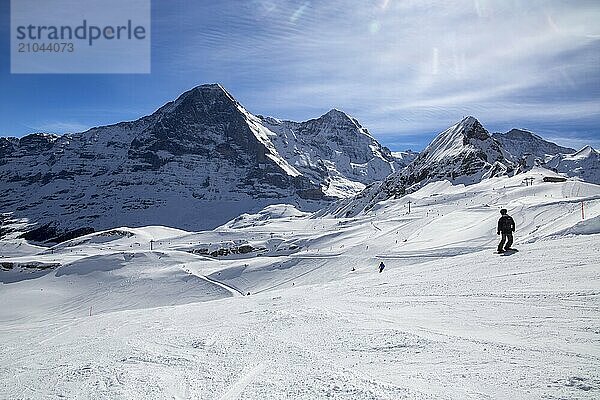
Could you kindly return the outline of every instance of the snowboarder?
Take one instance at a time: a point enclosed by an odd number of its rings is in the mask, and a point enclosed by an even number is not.
[[[498,253],[503,253],[504,251],[513,250],[511,246],[513,243],[513,233],[515,230],[515,223],[512,217],[509,216],[506,209],[500,209],[501,216],[498,222],[497,233],[498,235],[502,235],[501,240],[499,244],[497,249]]]
[[[381,262],[379,266],[379,273],[380,273],[384,270],[385,266],[383,262]]]

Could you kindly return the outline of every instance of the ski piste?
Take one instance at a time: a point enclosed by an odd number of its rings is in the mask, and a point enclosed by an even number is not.
[[[517,177],[489,179],[469,187],[436,181],[407,196],[385,201],[370,211],[348,219],[302,213],[290,205],[273,205],[253,214],[245,214],[211,231],[191,232],[159,226],[121,227],[76,238],[48,248],[17,239],[1,242],[0,339],[2,346],[0,398],[38,397],[151,398],[252,398],[323,398],[477,398],[592,398],[599,366],[589,328],[598,307],[600,222],[600,186],[576,181],[554,183],[541,180],[552,171],[536,170]],[[507,208],[517,224],[516,244],[521,252],[509,257],[488,257],[498,242],[496,227],[500,208]],[[386,274],[374,272],[383,259]],[[532,187],[521,183],[527,177],[535,178]],[[581,201],[586,203],[586,219],[581,217]]]

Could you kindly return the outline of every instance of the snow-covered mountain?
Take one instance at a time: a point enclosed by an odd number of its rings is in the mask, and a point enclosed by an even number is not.
[[[340,111],[334,110],[317,119],[301,123],[284,122],[252,115],[219,84],[197,86],[150,115],[130,122],[94,128],[82,133],[62,135],[34,134],[19,138],[0,138],[0,180],[2,187],[0,206],[3,234],[26,230],[30,239],[39,240],[66,238],[95,230],[124,225],[135,226],[157,224],[193,230],[213,228],[246,212],[256,212],[270,204],[284,203],[293,204],[303,210],[315,210],[335,198],[353,195],[373,180],[382,179],[396,168],[397,161],[354,119]]]
[[[543,166],[570,177],[577,177],[585,181],[597,184],[600,184],[600,152],[594,149],[590,146],[585,146],[580,150],[573,154],[560,154],[556,155],[547,161]]]
[[[548,156],[554,156],[558,154],[574,154],[576,150],[571,148],[560,146],[552,142],[545,140],[535,133],[526,130],[518,129],[513,129],[505,133],[494,133],[492,136],[500,142],[505,150],[515,157],[519,159],[527,155],[531,155],[544,161]]]
[[[352,216],[372,207],[378,202],[393,197],[398,197],[414,191],[433,181],[447,180],[452,183],[469,185],[494,176],[510,175],[515,172],[517,165],[511,160],[512,156],[504,150],[500,142],[493,138],[477,119],[469,116],[439,134],[424,151],[417,156],[407,167],[391,175],[382,182],[375,183],[366,189],[353,199],[337,203],[328,210],[339,216]]]
[[[304,176],[310,177],[313,181],[322,182],[324,191],[327,195],[340,198],[348,197],[349,193],[356,194],[373,181],[384,179],[391,173],[406,166],[405,162],[394,157],[388,149],[380,145],[356,119],[337,109],[332,109],[321,117],[303,122],[297,122],[259,116],[263,125],[276,134],[271,139],[279,154],[293,165]]]
[[[412,162],[419,154],[418,152],[413,151],[409,149],[410,150],[403,151],[391,152],[392,156],[402,165],[406,166]]]
[[[475,117],[467,117],[456,124],[439,134],[427,147],[406,169],[399,174],[403,177],[403,183],[407,190],[415,190],[411,186],[416,184],[420,187],[431,181],[446,179],[453,183],[471,184],[476,183],[487,177],[503,175],[512,172],[514,166],[500,144],[489,133]]]
[[[26,238],[34,240],[63,240],[90,232],[122,225],[139,226],[154,224],[193,230],[214,228],[244,213],[255,213],[271,204],[291,204],[304,211],[323,209],[336,215],[355,215],[382,200],[412,192],[432,181],[446,180],[458,184],[474,184],[486,178],[526,171],[536,165],[598,183],[598,153],[591,148],[570,156],[555,153],[570,150],[546,141],[531,132],[516,130],[492,136],[474,117],[467,117],[438,135],[422,153],[407,152],[393,153],[379,144],[356,119],[335,108],[320,117],[302,123],[252,115],[219,84],[197,86],[150,115],[130,122],[94,128],[84,132],[60,136],[40,133],[19,138],[0,138],[0,179],[3,189],[0,199],[0,236],[25,234]]]
[[[496,133],[492,136],[498,140],[506,151],[512,155],[514,161],[519,163],[520,172],[528,170],[535,166],[550,169],[572,178],[578,178],[587,182],[600,183],[600,158],[597,151],[587,145],[579,151],[550,142],[531,132],[517,129],[513,129],[505,133]]]

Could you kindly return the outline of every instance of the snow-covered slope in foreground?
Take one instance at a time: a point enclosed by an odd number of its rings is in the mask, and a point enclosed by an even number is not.
[[[249,215],[210,232],[190,233],[159,228],[121,229],[81,237],[35,255],[29,247],[17,258],[14,244],[10,247],[12,256],[1,260],[3,266],[12,263],[12,269],[0,273],[20,281],[0,285],[0,341],[3,355],[0,364],[0,398],[203,398],[207,399],[320,398],[365,399],[597,398],[600,391],[599,313],[600,297],[600,186],[581,182],[543,183],[540,178],[552,173],[538,168],[522,176],[494,178],[466,187],[435,181],[409,196],[381,203],[367,213],[353,219],[311,218],[286,206],[272,206],[257,216]],[[500,207],[507,207],[517,222],[516,245],[520,252],[504,256],[492,254],[496,244],[495,225]],[[33,274],[17,266],[33,262],[62,264]],[[375,268],[382,259],[387,267],[380,275]],[[534,177],[534,186],[525,186],[520,179]],[[581,221],[581,202],[587,215]]]

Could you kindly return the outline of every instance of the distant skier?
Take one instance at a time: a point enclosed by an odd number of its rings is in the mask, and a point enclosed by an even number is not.
[[[501,240],[499,244],[497,249],[498,253],[503,253],[504,251],[513,250],[511,246],[513,243],[513,233],[515,230],[515,223],[512,217],[508,215],[506,209],[500,209],[501,216],[498,222],[497,233],[498,235],[502,234]]]
[[[380,273],[384,270],[385,266],[385,265],[382,261],[379,266],[379,273]]]

